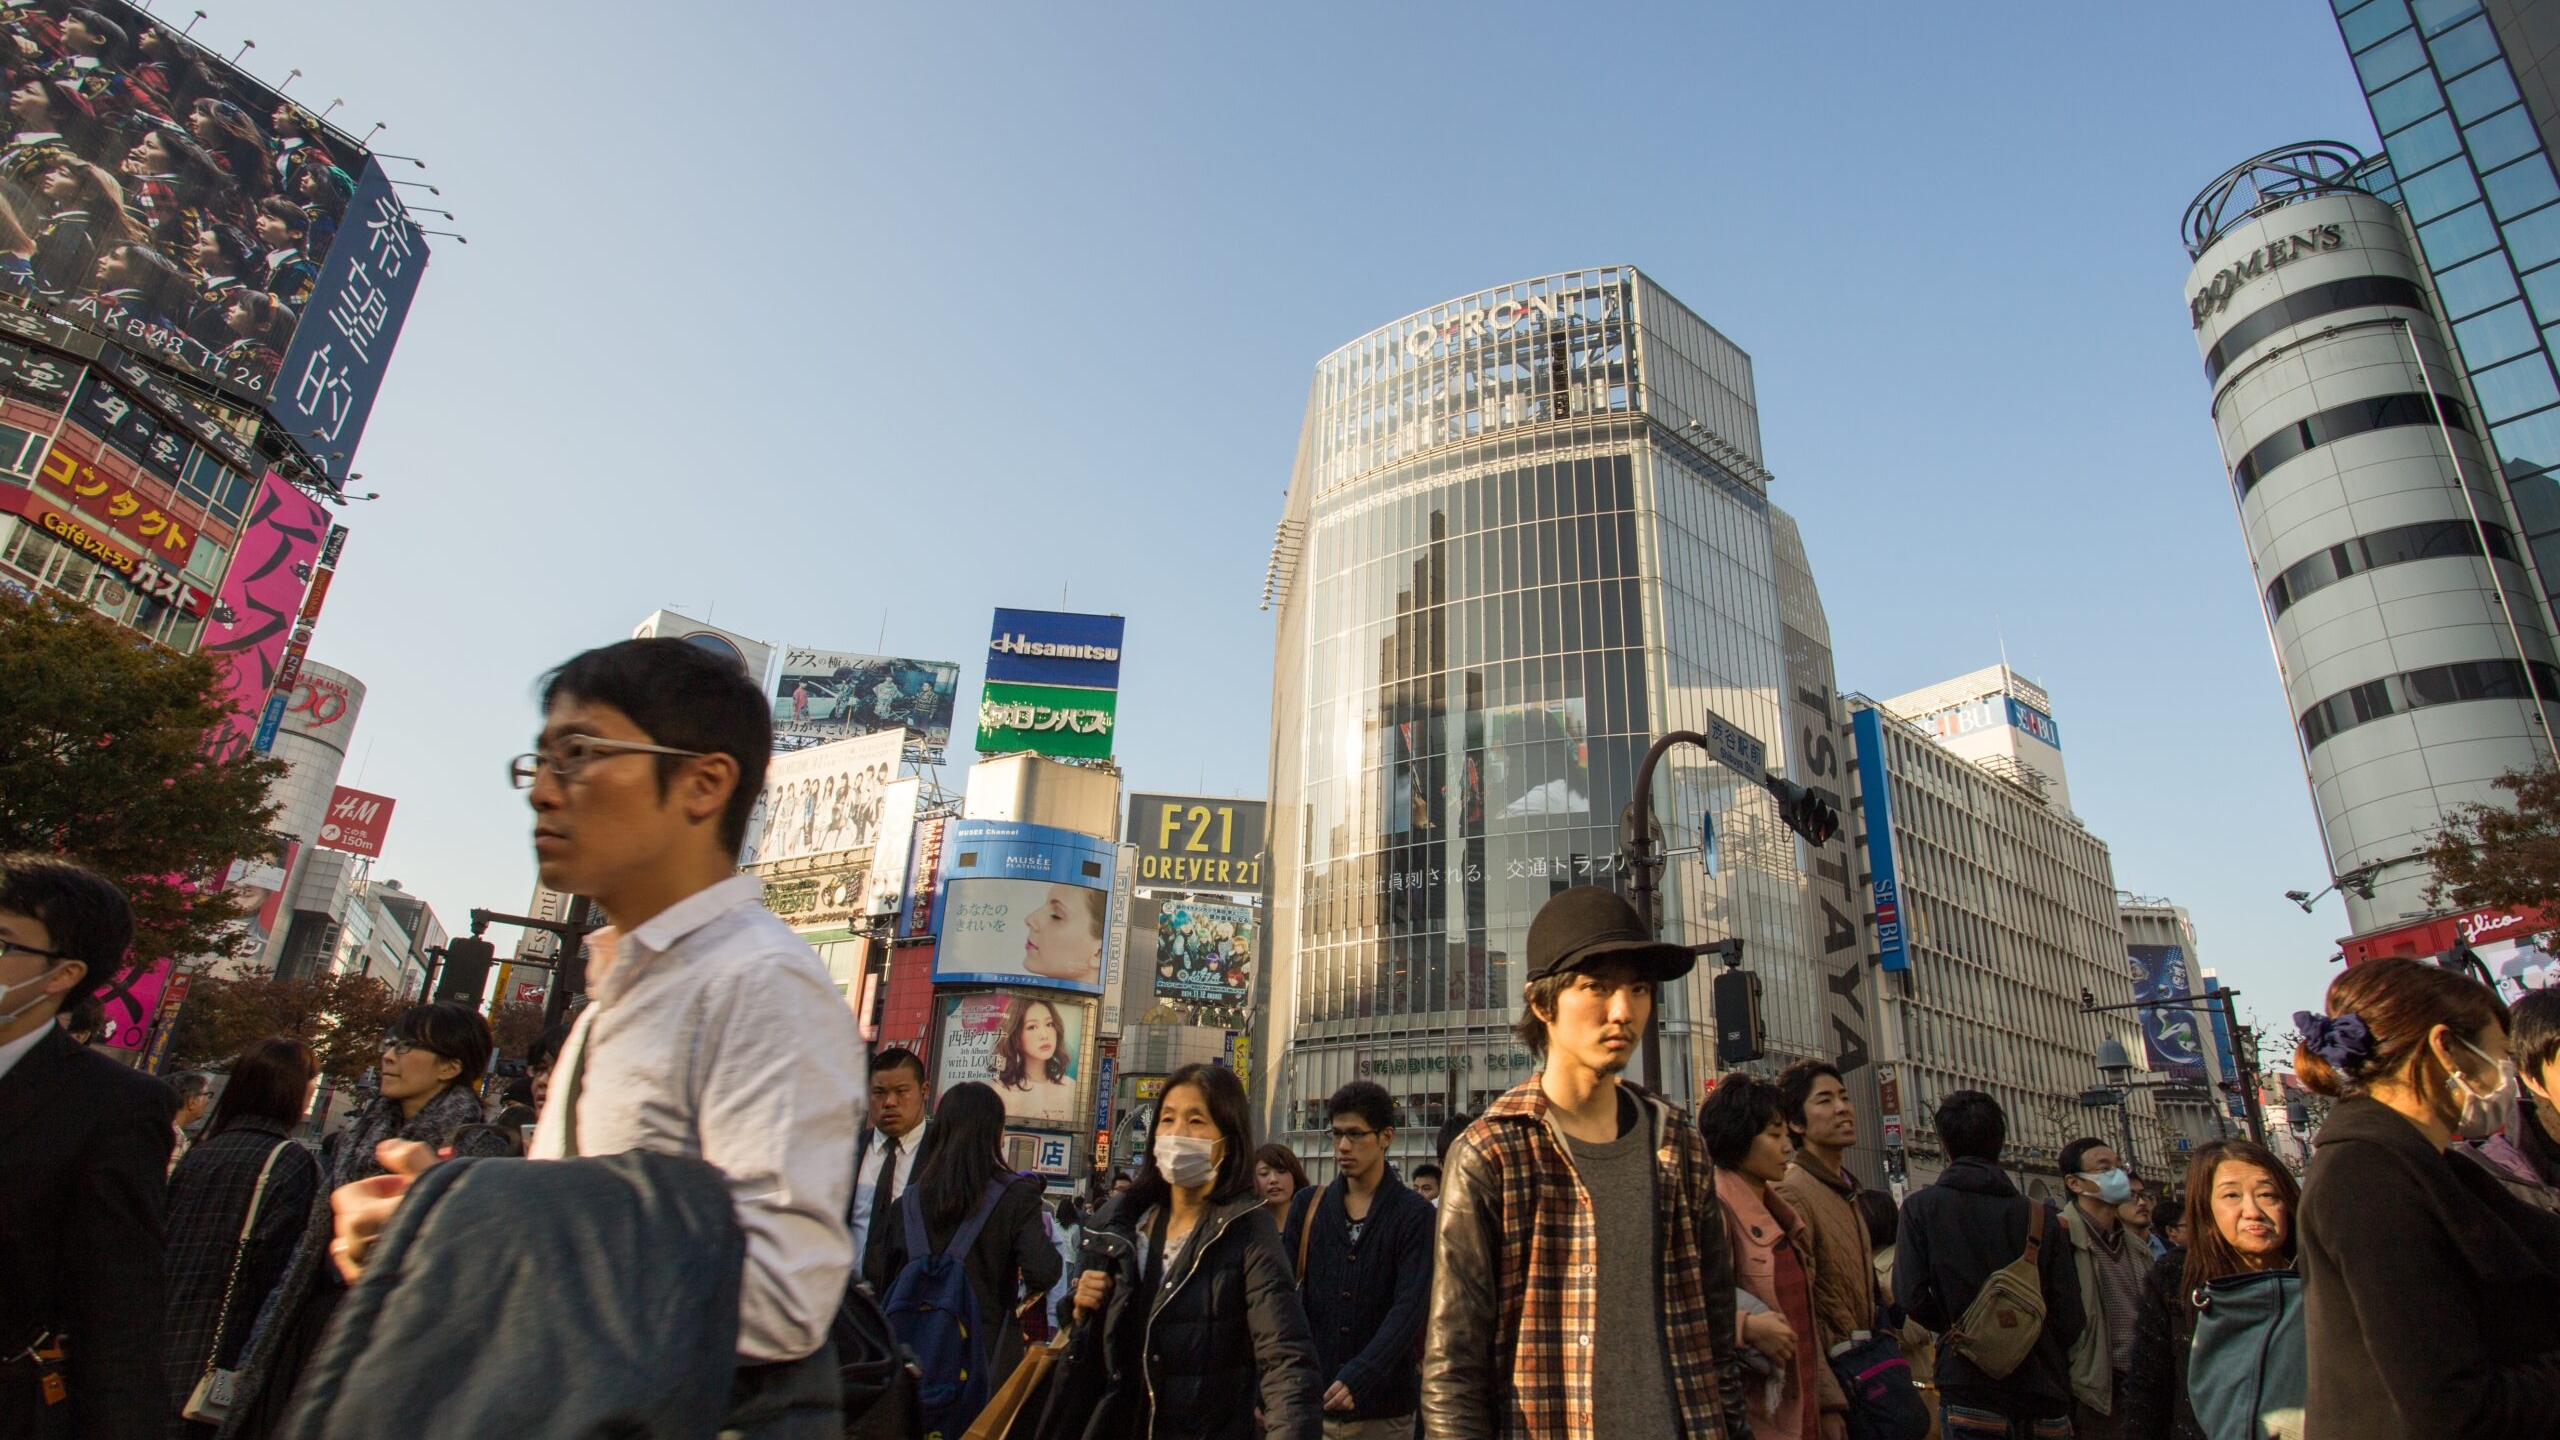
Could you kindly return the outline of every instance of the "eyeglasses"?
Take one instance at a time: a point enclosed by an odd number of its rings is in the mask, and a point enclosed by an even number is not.
[[[0,938],[0,958],[22,954],[58,960],[63,958],[61,952],[45,949],[20,942]]]
[[[1368,1129],[1350,1129],[1334,1128],[1329,1131],[1331,1136],[1337,1143],[1363,1140],[1375,1137],[1379,1132]]]
[[[380,1052],[385,1057],[395,1059],[402,1058],[420,1047],[416,1041],[395,1037],[387,1036],[381,1041]]]
[[[564,782],[575,778],[585,767],[599,760],[626,753],[658,754],[687,758],[702,758],[706,753],[640,742],[610,740],[574,734],[558,738],[548,750],[521,755],[510,762],[508,775],[515,789],[530,789],[539,772],[547,771]]]

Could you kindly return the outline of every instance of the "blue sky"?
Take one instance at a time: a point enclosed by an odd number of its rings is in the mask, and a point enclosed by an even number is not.
[[[313,651],[372,687],[345,779],[400,800],[382,866],[445,914],[520,905],[532,883],[524,810],[500,770],[534,730],[533,677],[667,604],[774,641],[963,659],[968,707],[990,606],[1069,604],[1130,617],[1119,751],[1136,787],[1263,792],[1271,629],[1256,603],[1314,360],[1348,338],[1440,299],[1551,270],[1622,261],[1643,266],[1754,356],[1773,495],[1801,519],[1832,620],[1843,687],[1892,695],[2009,657],[2053,692],[2077,807],[2113,850],[2118,885],[2190,906],[2203,952],[2274,1032],[2320,992],[2343,909],[2304,918],[2280,894],[2326,877],[2183,317],[2180,213],[2201,185],[2257,150],[2312,137],[2373,142],[2326,5],[1598,6],[1308,4],[1254,7],[208,3],[198,34],[271,78],[300,67],[290,92],[417,156],[471,244],[441,241],[357,461],[368,491]]]

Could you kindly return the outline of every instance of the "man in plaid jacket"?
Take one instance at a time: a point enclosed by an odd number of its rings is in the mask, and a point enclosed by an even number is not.
[[[1584,886],[1555,895],[1531,922],[1521,1038],[1542,1061],[1541,1073],[1506,1093],[1459,1137],[1447,1155],[1437,1226],[1437,1275],[1423,1366],[1422,1427],[1432,1440],[1747,1440],[1732,1269],[1704,1143],[1682,1112],[1619,1078],[1648,1022],[1657,988],[1694,967],[1690,951],[1654,939],[1629,903],[1604,888]]]

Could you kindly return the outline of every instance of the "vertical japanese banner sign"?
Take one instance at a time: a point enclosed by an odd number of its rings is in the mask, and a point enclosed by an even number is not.
[[[235,554],[208,620],[202,650],[217,657],[224,668],[224,691],[232,708],[213,740],[217,758],[248,748],[278,677],[306,591],[330,528],[324,507],[270,472],[263,480],[253,509],[241,530]]]
[[[277,376],[270,413],[324,468],[332,481],[343,485],[350,473],[352,458],[428,259],[424,239],[404,211],[379,163],[369,158]]]
[[[317,619],[325,600],[348,533],[343,525],[330,526],[276,677],[276,686],[259,721],[254,744],[261,755],[270,752],[289,698],[300,676]]]
[[[105,1025],[98,1042],[131,1054],[140,1054],[147,1040],[153,1019],[172,972],[173,962],[164,957],[141,969],[120,985],[112,988],[103,996]]]

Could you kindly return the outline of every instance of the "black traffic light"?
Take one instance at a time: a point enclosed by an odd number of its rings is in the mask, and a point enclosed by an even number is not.
[[[1765,787],[1777,802],[1780,818],[1792,830],[1812,845],[1820,846],[1832,839],[1840,829],[1839,798],[1830,791],[1802,786],[1770,775],[1765,781]]]
[[[450,1000],[460,1001],[476,1006],[480,1003],[494,956],[494,944],[478,937],[462,937],[449,940],[444,948],[444,961],[432,998],[439,1001]]]
[[[1762,980],[1756,972],[1730,968],[1713,976],[1712,998],[1717,1034],[1717,1062],[1728,1067],[1762,1058],[1764,1051],[1761,1011]]]

